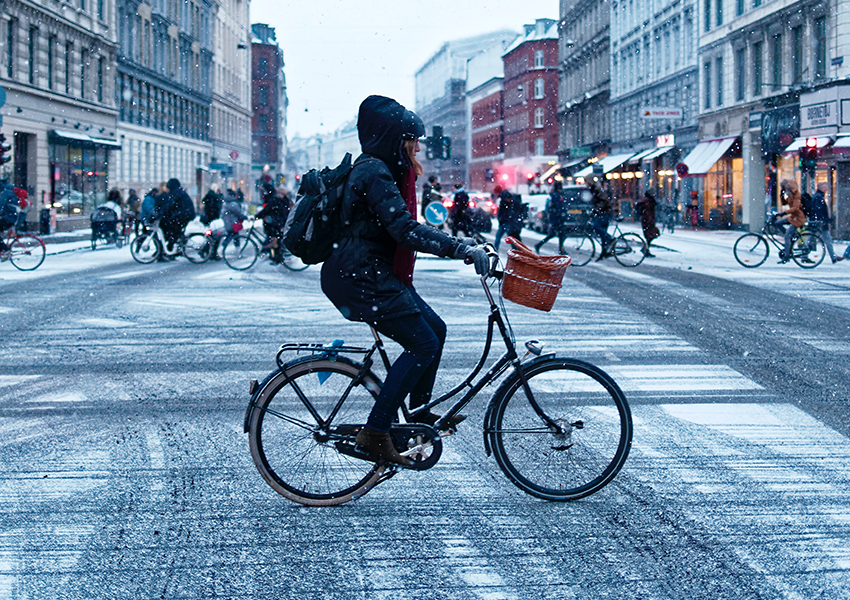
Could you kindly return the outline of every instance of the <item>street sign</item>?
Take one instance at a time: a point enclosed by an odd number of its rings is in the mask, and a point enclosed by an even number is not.
[[[6,102],[6,98],[7,96],[5,88],[4,89],[1,85],[0,88],[0,107],[4,106]]]
[[[238,151],[234,150],[232,151],[231,151],[229,155],[232,160],[234,160],[238,159],[239,155]]]
[[[425,219],[429,224],[437,226],[442,224],[447,220],[448,214],[447,208],[439,201],[434,201],[426,206],[425,215]]]
[[[688,175],[689,169],[686,163],[677,163],[676,168],[677,174],[681,177],[685,177]]]

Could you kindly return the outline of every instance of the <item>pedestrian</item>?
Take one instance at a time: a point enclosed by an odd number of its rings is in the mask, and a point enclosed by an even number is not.
[[[521,240],[520,236],[522,219],[522,209],[519,198],[506,189],[500,191],[499,200],[499,204],[497,216],[499,222],[494,245],[496,250],[498,250],[502,236],[505,235]]]
[[[159,193],[158,188],[152,188],[144,197],[141,203],[139,218],[139,222],[141,222],[142,226],[147,227],[151,222],[155,213],[155,207],[156,199]],[[137,221],[136,233],[138,236],[139,230]]]
[[[200,219],[202,224],[209,226],[212,221],[220,217],[223,202],[220,192],[220,187],[218,183],[212,183],[208,191],[202,199],[203,213]]]
[[[607,231],[609,226],[611,217],[614,211],[615,206],[611,199],[609,193],[605,190],[601,181],[592,181],[589,186],[592,202],[591,217],[591,229],[599,236],[602,245],[600,255],[597,260],[601,260],[611,255],[610,248],[613,238]]]
[[[425,217],[426,209],[432,200],[431,195],[432,191],[437,183],[437,177],[433,174],[429,176],[427,181],[423,184],[421,202],[421,213],[423,217]]]
[[[457,236],[458,232],[462,230],[467,237],[471,235],[469,208],[469,197],[464,188],[462,183],[457,183],[454,187],[454,191],[453,204],[449,211],[449,216],[451,220],[451,230],[453,236]]]
[[[265,204],[255,217],[262,220],[267,240],[262,249],[269,250],[272,263],[277,264],[281,263],[280,240],[291,206],[291,201],[287,190],[282,186],[276,189],[272,188],[271,194],[264,194]]]
[[[646,257],[654,257],[650,250],[650,245],[653,240],[659,237],[660,233],[656,224],[656,219],[655,215],[656,207],[655,190],[651,186],[645,192],[642,200],[637,203],[639,209],[642,228],[646,242],[646,246],[644,253]]]
[[[542,246],[552,238],[558,237],[559,243],[559,253],[565,255],[564,244],[568,231],[566,226],[568,211],[562,189],[562,183],[559,181],[555,181],[550,196],[547,200],[546,207],[546,211],[548,222],[548,227],[547,234],[540,242],[535,245],[535,251],[539,254]]]
[[[787,224],[790,226],[785,230],[784,239],[784,247],[780,254],[780,264],[787,263],[790,259],[790,254],[792,239],[798,229],[804,226],[806,222],[806,217],[802,207],[802,198],[796,181],[789,179],[785,179],[780,182],[781,197],[784,197],[788,209],[778,215],[781,219],[775,222],[778,227]]]
[[[837,256],[834,250],[833,239],[830,232],[830,224],[832,220],[825,197],[828,187],[826,182],[817,183],[816,193],[812,196],[809,212],[810,229],[818,234],[823,240],[830,257],[833,263],[839,262],[845,259],[843,256]]]
[[[398,453],[389,434],[390,426],[408,393],[412,410],[425,405],[431,398],[446,334],[446,324],[419,295],[412,284],[416,252],[425,252],[442,257],[464,258],[473,262],[477,273],[483,275],[489,270],[489,259],[485,251],[416,220],[416,177],[422,174],[422,166],[416,158],[419,142],[425,131],[421,119],[394,100],[381,96],[368,96],[359,107],[357,127],[363,153],[356,159],[346,184],[341,211],[347,221],[343,236],[321,268],[321,289],[347,320],[368,322],[379,332],[400,344],[404,350],[391,366],[364,428],[357,434],[356,443],[371,453],[396,464],[411,465],[411,461]],[[413,415],[414,422],[434,424],[439,417],[426,410]],[[448,425],[454,427],[464,418],[456,414]]]

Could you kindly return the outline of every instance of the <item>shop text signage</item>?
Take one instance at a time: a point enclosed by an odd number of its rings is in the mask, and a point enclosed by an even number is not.
[[[644,119],[683,119],[683,109],[679,107],[646,107],[641,109],[640,110],[640,117]]]
[[[675,145],[675,134],[664,134],[666,135],[656,136],[656,147],[666,147]]]
[[[802,130],[819,127],[832,126],[838,126],[837,118],[838,114],[836,100],[829,101],[806,105],[801,105],[801,121],[800,125]]]

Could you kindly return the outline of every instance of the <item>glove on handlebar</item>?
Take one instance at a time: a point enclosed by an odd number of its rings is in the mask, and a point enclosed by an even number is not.
[[[486,252],[480,248],[463,244],[459,244],[455,251],[454,257],[463,259],[468,264],[473,264],[476,272],[479,276],[484,276],[489,273],[490,265],[490,260]]]

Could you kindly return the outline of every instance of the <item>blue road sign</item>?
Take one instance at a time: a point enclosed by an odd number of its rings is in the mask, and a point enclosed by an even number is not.
[[[448,216],[448,209],[439,201],[434,201],[427,205],[425,212],[425,218],[428,223],[435,226],[443,224],[446,220]]]
[[[4,106],[6,102],[6,96],[7,96],[5,88],[4,89],[1,85],[0,88],[0,107]]]

